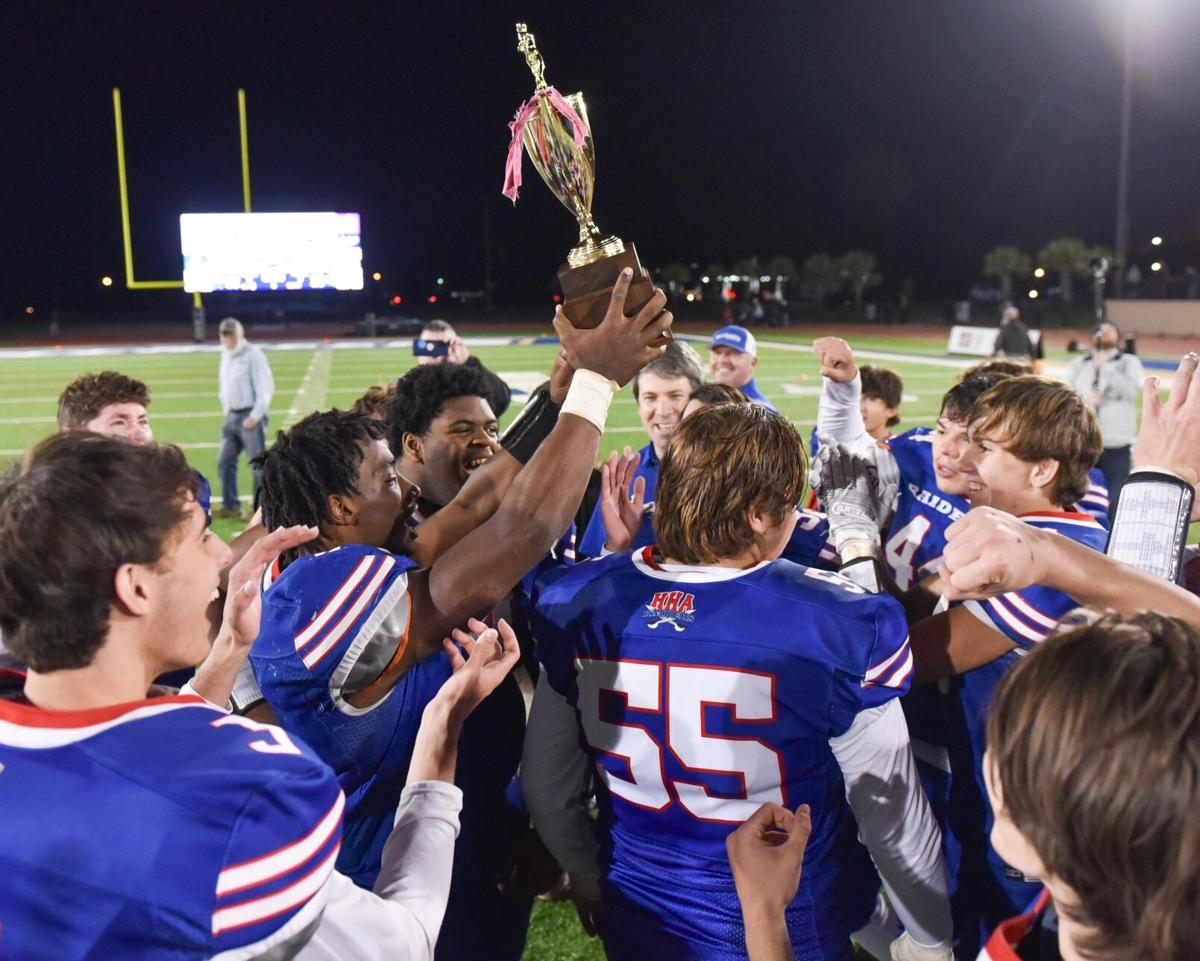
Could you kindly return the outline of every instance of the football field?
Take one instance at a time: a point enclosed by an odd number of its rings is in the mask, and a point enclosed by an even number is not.
[[[216,462],[222,416],[216,394],[219,353],[216,349],[154,352],[89,348],[81,351],[37,352],[38,356],[14,356],[13,352],[0,352],[0,463],[16,461],[32,445],[55,430],[56,397],[65,385],[80,373],[114,369],[147,382],[153,396],[149,411],[156,440],[178,443],[214,486],[214,502],[219,496]],[[265,347],[277,385],[270,411],[269,439],[310,412],[335,407],[347,408],[368,386],[385,383],[407,370],[413,362],[407,342],[387,342],[374,347],[308,342]],[[965,363],[937,356],[944,341],[922,343],[900,338],[859,338],[854,341],[863,362],[882,363],[895,368],[905,380],[901,429],[933,422],[941,395]],[[764,336],[760,345],[759,386],[807,436],[815,420],[820,381],[810,349],[811,336]],[[543,380],[554,357],[554,345],[532,336],[486,337],[471,346],[472,352],[518,390],[503,423],[514,417],[526,390]],[[636,448],[646,443],[631,392],[627,389],[614,401],[601,453],[628,445]],[[243,457],[240,468],[238,493],[248,502],[249,472]],[[875,351],[904,353],[899,359],[869,357]],[[235,522],[218,522],[218,532],[228,536]],[[695,344],[707,361],[704,341]]]
[[[32,445],[55,430],[56,400],[63,387],[79,373],[114,369],[145,381],[151,389],[150,417],[156,439],[181,445],[192,464],[208,477],[214,486],[214,506],[219,498],[216,458],[222,417],[216,394],[219,351],[172,348],[159,352],[91,348],[75,352],[0,352],[0,464],[15,461]],[[383,384],[412,367],[413,360],[407,340],[370,345],[314,342],[264,346],[275,377],[276,390],[270,412],[269,439],[310,412],[334,407],[347,408],[370,386]],[[901,430],[934,423],[942,394],[971,361],[944,357],[945,334],[933,339],[906,337],[851,337],[860,363],[881,364],[895,369],[904,380]],[[759,343],[758,385],[807,437],[815,421],[820,381],[810,347],[813,334],[762,332]],[[518,390],[503,424],[515,417],[525,391],[546,378],[556,347],[531,335],[468,339],[471,351]],[[570,903],[536,904],[525,957],[534,961],[571,961],[604,958],[599,942],[583,936]],[[646,444],[631,391],[625,388],[613,404],[600,454],[628,445],[636,448]],[[239,489],[246,503],[250,490],[249,470],[241,459]],[[215,528],[226,538],[241,526],[233,521],[218,521]],[[1065,364],[1065,353],[1047,358],[1050,371]],[[693,342],[707,363],[706,340]]]

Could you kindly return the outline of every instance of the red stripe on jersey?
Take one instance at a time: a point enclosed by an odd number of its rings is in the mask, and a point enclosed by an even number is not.
[[[663,571],[663,569],[656,561],[654,556],[656,549],[656,545],[647,545],[642,552],[642,559],[645,564],[652,569],[658,571]]]
[[[1019,519],[1026,520],[1045,519],[1050,520],[1057,519],[1095,522],[1094,517],[1088,513],[1076,511],[1046,511],[1035,511],[1017,515]]]
[[[115,719],[134,711],[153,706],[207,704],[200,695],[170,695],[79,711],[55,711],[42,709],[32,705],[22,704],[0,700],[0,720],[27,727],[62,729],[87,727]]]
[[[1016,948],[1029,932],[1035,922],[1049,903],[1049,891],[1044,889],[1030,908],[1023,914],[1000,923],[989,938],[980,955],[978,961],[1021,961]]]

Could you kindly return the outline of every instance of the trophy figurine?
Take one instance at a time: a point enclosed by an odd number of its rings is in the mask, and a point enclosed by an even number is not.
[[[519,108],[510,126],[511,136],[503,194],[515,203],[521,183],[521,143],[539,174],[560,202],[575,216],[579,226],[579,241],[557,272],[564,296],[563,311],[575,328],[592,329],[602,322],[616,280],[625,267],[633,268],[633,278],[627,295],[626,314],[632,313],[644,306],[654,293],[654,286],[632,243],[601,233],[591,214],[595,174],[594,144],[581,92],[565,96],[544,80],[545,66],[532,35],[524,23],[517,23],[518,49],[524,56],[535,78],[535,94]],[[672,338],[668,329],[658,343],[665,343]]]

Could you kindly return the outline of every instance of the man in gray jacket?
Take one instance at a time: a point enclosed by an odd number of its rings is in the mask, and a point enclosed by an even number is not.
[[[222,490],[222,507],[212,513],[216,516],[239,517],[243,514],[237,490],[238,459],[243,450],[250,461],[264,449],[268,410],[274,389],[273,379],[269,365],[261,349],[246,340],[242,324],[236,318],[227,317],[218,325],[222,348],[219,370],[219,397],[224,415],[218,459],[218,469]],[[253,488],[256,493],[260,483],[258,471],[252,468]]]
[[[1065,371],[1065,377],[1098,416],[1104,447],[1098,466],[1105,478],[1111,502],[1115,505],[1120,487],[1131,469],[1131,446],[1135,438],[1137,425],[1136,399],[1140,391],[1144,377],[1143,365],[1136,356],[1119,350],[1120,333],[1115,324],[1105,321],[1093,331],[1094,349],[1070,362]]]

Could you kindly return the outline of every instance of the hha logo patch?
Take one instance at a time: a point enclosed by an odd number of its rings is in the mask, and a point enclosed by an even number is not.
[[[656,592],[640,612],[652,630],[667,623],[677,632],[681,632],[695,620],[695,598],[693,594],[680,591]]]

